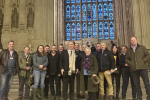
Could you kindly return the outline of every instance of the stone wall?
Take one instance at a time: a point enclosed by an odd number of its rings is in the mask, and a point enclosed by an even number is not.
[[[15,44],[15,50],[19,51],[23,50],[24,45],[25,46],[29,46],[30,47],[32,52],[35,52],[37,48],[37,46],[41,44],[44,45],[52,45],[53,43],[54,25],[54,0],[5,0],[3,9],[4,17],[3,27],[2,32],[2,44],[4,49],[7,48],[8,42],[8,41],[13,40],[14,40]],[[19,20],[18,27],[16,28],[12,28],[11,25],[11,17],[13,13],[14,8],[17,8],[17,11],[19,15]],[[34,13],[34,22],[33,27],[27,27],[27,17],[29,12],[29,8],[32,8]],[[0,2],[4,1],[4,0],[0,0]]]

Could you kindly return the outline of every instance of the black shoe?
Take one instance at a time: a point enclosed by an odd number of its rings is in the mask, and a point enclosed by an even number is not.
[[[78,96],[77,94],[77,98],[80,99],[81,97],[80,93]]]
[[[81,99],[85,99],[85,95],[83,95],[79,98]]]

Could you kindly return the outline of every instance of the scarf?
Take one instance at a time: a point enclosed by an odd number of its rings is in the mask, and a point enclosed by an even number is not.
[[[89,69],[91,65],[90,63],[91,53],[88,57],[87,55],[83,63],[83,68],[87,70]]]
[[[70,54],[70,50],[68,50],[69,58],[69,67],[70,71],[69,69],[68,74],[69,75],[73,73],[75,73],[75,65],[76,57],[75,50],[72,50],[72,54]]]

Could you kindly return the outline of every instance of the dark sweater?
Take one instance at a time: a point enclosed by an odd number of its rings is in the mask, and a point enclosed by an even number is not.
[[[48,56],[48,61],[49,59],[48,63],[49,61],[47,68],[47,74],[50,75],[56,75],[62,73],[60,71],[59,64],[60,54],[56,53],[54,56],[50,53]]]

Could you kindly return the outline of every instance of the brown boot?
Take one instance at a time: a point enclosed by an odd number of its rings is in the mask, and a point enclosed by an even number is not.
[[[22,100],[23,97],[18,97],[20,98],[16,99],[17,100]]]
[[[9,100],[8,97],[4,97],[3,100]]]
[[[104,95],[100,95],[100,100],[104,100]]]
[[[113,97],[113,95],[110,95],[109,98],[109,100],[114,100]]]

